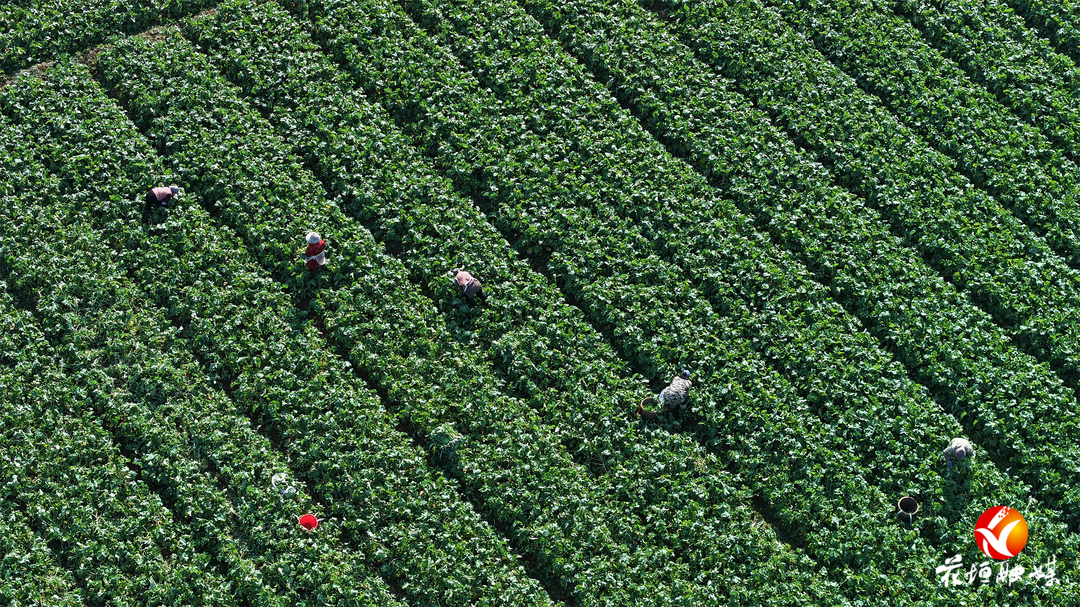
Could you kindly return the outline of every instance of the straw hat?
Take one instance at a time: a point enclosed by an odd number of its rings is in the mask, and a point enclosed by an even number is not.
[[[306,241],[310,244],[317,244],[321,239],[320,235],[315,232],[310,232],[305,237]]]

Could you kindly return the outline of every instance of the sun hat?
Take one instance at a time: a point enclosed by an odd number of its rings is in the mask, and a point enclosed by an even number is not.
[[[320,235],[315,232],[308,232],[305,238],[309,244],[317,244],[321,239]]]

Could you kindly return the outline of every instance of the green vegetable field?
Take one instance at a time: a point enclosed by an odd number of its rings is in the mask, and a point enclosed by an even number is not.
[[[831,606],[1080,605],[1080,4],[1066,0],[10,0],[0,13],[0,607],[59,606]],[[996,561],[976,537],[980,514],[999,505],[1023,514],[1029,539],[1020,554]],[[684,369],[691,373],[690,407],[647,418],[636,411]],[[461,266],[482,280],[487,301],[467,301],[450,277]],[[328,265],[310,272],[302,256],[310,230],[326,240]],[[143,215],[149,188],[180,186],[179,197]],[[943,451],[956,436],[972,441],[976,456],[947,464]],[[910,520],[897,515],[905,495],[920,503]],[[311,532],[297,522],[307,513],[319,521]]]

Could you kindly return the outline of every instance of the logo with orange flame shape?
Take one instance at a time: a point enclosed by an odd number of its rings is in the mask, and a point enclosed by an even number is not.
[[[986,555],[996,560],[1005,560],[1017,555],[1025,547],[1028,537],[1028,525],[1022,515],[1014,509],[1006,506],[998,506],[986,510],[978,519],[975,530],[976,543]]]

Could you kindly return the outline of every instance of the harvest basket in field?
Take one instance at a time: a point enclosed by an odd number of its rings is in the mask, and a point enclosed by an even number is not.
[[[651,420],[655,418],[659,415],[660,411],[651,411],[644,408],[647,406],[653,406],[659,401],[654,397],[645,397],[639,404],[636,410],[636,413],[641,416],[642,419]]]

